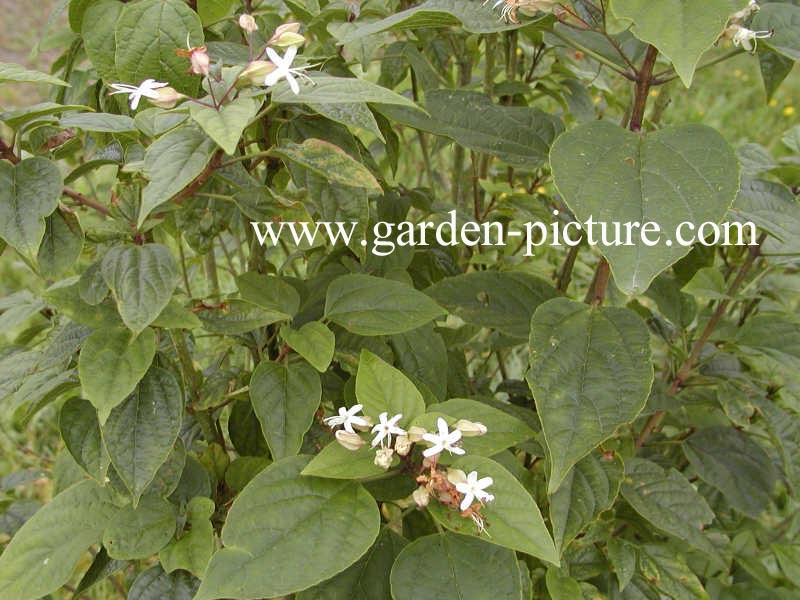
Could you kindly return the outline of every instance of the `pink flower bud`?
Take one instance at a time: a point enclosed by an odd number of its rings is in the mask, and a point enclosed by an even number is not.
[[[174,108],[181,99],[185,98],[185,95],[178,93],[173,87],[164,87],[154,91],[158,94],[158,98],[148,98],[148,101],[159,108],[168,109]]]
[[[300,24],[293,22],[280,25],[275,31],[267,43],[270,46],[274,46],[282,48],[286,48],[292,46],[300,46],[305,42],[305,38],[299,34]]]
[[[249,14],[245,13],[239,16],[238,22],[239,26],[245,31],[250,34],[259,29],[254,17]]]

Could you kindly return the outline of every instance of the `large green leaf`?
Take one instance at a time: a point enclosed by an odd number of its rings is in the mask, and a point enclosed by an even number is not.
[[[325,372],[333,359],[335,348],[335,336],[325,324],[317,321],[310,321],[298,329],[282,329],[281,334],[288,345],[310,363],[316,369],[321,372]]]
[[[216,307],[203,308],[195,313],[202,323],[204,329],[210,332],[226,335],[233,335],[245,333],[281,321],[288,320],[289,316],[284,313],[278,312],[272,309],[266,309],[244,300],[234,299],[226,301],[223,305]]]
[[[370,171],[361,163],[357,161],[335,144],[319,139],[311,138],[304,140],[301,145],[290,141],[284,141],[281,145],[270,150],[271,154],[292,162],[321,176],[326,178],[330,183],[362,188],[372,193],[379,194],[383,189]]]
[[[638,555],[639,569],[644,578],[656,589],[672,598],[691,600],[709,600],[709,596],[699,580],[686,563],[682,556],[678,555],[671,549],[663,545],[649,544],[641,547]]]
[[[461,469],[466,473],[477,471],[479,477],[491,477],[494,483],[487,491],[495,496],[495,500],[481,509],[481,514],[485,517],[486,533],[481,532],[471,518],[465,517],[437,502],[432,501],[427,508],[442,526],[458,533],[473,535],[495,544],[526,553],[558,566],[559,558],[551,536],[545,525],[539,509],[531,495],[513,475],[498,463],[488,458],[470,455],[463,455],[452,462],[452,468]]]
[[[712,47],[723,30],[730,15],[741,9],[743,3],[739,0],[707,0],[700,2],[693,0],[668,0],[657,2],[650,0],[613,0],[611,8],[616,18],[633,22],[632,31],[640,39],[653,45],[672,62],[678,75],[687,87],[691,85],[695,69],[702,55]]]
[[[337,441],[333,441],[323,448],[321,452],[313,457],[301,474],[306,475],[336,479],[365,479],[371,477],[383,475],[387,470],[375,465],[375,450],[367,444],[354,451],[345,448]]]
[[[77,563],[86,552],[89,546],[100,542],[104,529],[116,513],[116,507],[112,504],[109,491],[92,481],[82,481],[62,492],[30,518],[15,535],[0,557],[0,597],[17,600],[36,600],[56,590],[69,580]]]
[[[382,106],[380,111],[394,121],[425,131],[450,138],[469,149],[490,154],[514,166],[533,168],[539,167],[547,163],[549,150],[553,141],[563,130],[563,124],[559,119],[536,108],[497,105],[487,96],[481,93],[463,90],[433,90],[426,92],[424,107],[430,117],[417,110],[410,110],[404,107]]]
[[[781,255],[792,256],[800,253],[800,205],[789,188],[779,183],[758,179],[743,179],[737,198],[729,214],[740,221],[751,222],[770,235],[761,246],[761,255]],[[747,238],[744,243],[751,243]]]
[[[298,594],[296,600],[392,600],[389,577],[392,567],[399,553],[408,543],[389,528],[384,528],[374,544],[361,559],[334,577]]]
[[[177,284],[179,276],[177,264],[169,249],[159,244],[112,247],[102,260],[102,276],[114,295],[122,320],[132,331],[139,333],[157,318],[169,302]]]
[[[189,74],[189,62],[187,58],[176,55],[175,49],[185,48],[188,40],[189,46],[196,47],[203,45],[204,38],[202,24],[197,13],[181,0],[142,0],[138,3],[127,3],[117,22],[115,31],[116,45],[115,59],[117,75],[124,82],[137,84],[148,78],[169,83],[181,93],[192,94],[197,90],[199,79]]]
[[[124,3],[118,0],[100,0],[89,4],[84,13],[81,26],[81,35],[86,53],[101,78],[108,82],[118,81],[115,57],[117,47],[116,36],[116,25],[125,7]]]
[[[85,131],[111,133],[118,133],[133,132],[137,131],[136,127],[132,118],[126,115],[121,115],[105,113],[97,113],[85,112],[83,113],[71,113],[61,118],[59,123],[61,127],[82,129]]]
[[[774,31],[774,36],[759,41],[779,54],[794,61],[800,61],[800,6],[793,4],[772,2],[763,5],[754,18],[750,28],[755,30],[768,31]]]
[[[470,273],[444,278],[424,291],[451,312],[465,321],[476,326],[493,328],[513,337],[527,339],[530,332],[531,317],[540,304],[555,297],[557,292],[548,282],[526,273],[520,272],[475,271]]]
[[[693,434],[683,442],[683,449],[693,468],[703,480],[719,489],[731,506],[749,516],[756,518],[766,509],[777,481],[777,473],[769,456],[759,445],[744,433],[731,427],[718,426],[703,429]]]
[[[300,296],[294,287],[284,279],[280,277],[253,272],[246,272],[236,277],[236,281],[239,292],[243,299],[264,309],[273,312],[283,320],[288,320],[296,314],[300,305]]]
[[[130,505],[119,510],[104,532],[103,544],[111,558],[126,560],[145,559],[155,554],[167,545],[175,533],[177,510],[173,504],[156,495],[145,495],[135,508]]]
[[[621,492],[626,501],[643,517],[658,529],[674,536],[706,554],[720,564],[720,559],[715,547],[704,534],[702,529],[714,519],[714,514],[705,500],[682,474],[673,468],[665,469],[653,462],[645,459],[629,458],[626,462],[626,476],[621,488]]]
[[[66,82],[52,75],[27,69],[19,64],[0,62],[0,83],[42,83],[59,86],[70,86]]]
[[[197,0],[197,11],[201,18],[204,25],[210,25],[225,18],[235,3],[235,0]]]
[[[358,402],[363,405],[363,414],[370,415],[377,423],[377,418],[380,413],[386,412],[391,416],[402,413],[403,417],[398,423],[402,426],[407,425],[416,417],[425,412],[425,403],[421,394],[411,381],[400,371],[364,348],[360,355],[355,385],[355,392]]]
[[[239,98],[224,105],[219,109],[196,103],[191,103],[189,107],[190,115],[211,138],[229,155],[234,154],[243,132],[246,127],[255,116],[260,106],[260,102],[251,98]]]
[[[75,460],[91,477],[99,482],[104,483],[109,461],[108,455],[103,445],[100,427],[96,410],[90,402],[79,398],[71,398],[63,404],[59,414],[59,429],[66,448]]]
[[[0,237],[32,263],[36,258],[40,245],[45,233],[45,218],[56,210],[62,190],[62,176],[56,164],[44,158],[36,157],[26,159],[15,165],[5,161],[0,161]]]
[[[97,409],[100,423],[105,423],[110,411],[132,393],[137,384],[149,369],[156,351],[156,338],[152,329],[145,329],[138,336],[127,329],[119,327],[99,329],[92,333],[83,343],[78,363],[78,371],[84,395]]]
[[[184,571],[178,571],[171,573],[165,573],[161,565],[157,564],[140,573],[129,590],[128,597],[132,600],[193,600],[199,586],[199,581],[190,574]]]
[[[215,548],[214,535],[214,530],[210,520],[215,510],[214,501],[209,498],[197,497],[190,500],[186,510],[187,529],[179,539],[173,541],[159,553],[159,559],[166,572],[170,573],[179,569],[188,571],[199,577],[203,575]]]
[[[800,316],[774,312],[765,312],[755,316],[747,321],[743,327],[737,331],[736,340],[738,344],[763,354],[784,365],[787,370],[795,373],[800,363]]]
[[[311,457],[297,456],[278,461],[261,472],[246,486],[233,503],[222,532],[224,548],[213,555],[196,600],[213,600],[224,597],[244,599],[284,596],[307,588],[333,576],[351,565],[369,549],[379,533],[380,516],[375,502],[362,486],[352,482],[301,476],[301,472]]]
[[[363,37],[390,30],[397,31],[406,29],[437,28],[460,25],[467,31],[474,33],[489,33],[518,28],[519,25],[505,22],[497,17],[490,7],[478,2],[466,2],[459,0],[428,0],[428,1],[375,22],[360,25],[351,33],[341,40],[341,44],[347,44]]]
[[[397,93],[363,79],[336,77],[326,74],[309,73],[314,85],[301,84],[300,94],[294,94],[284,81],[271,88],[271,101],[278,103],[303,103],[311,105],[351,103],[356,99],[360,102],[403,105],[418,109],[413,101]]]
[[[513,552],[478,539],[447,533],[421,537],[404,548],[391,570],[391,597],[395,600],[505,600],[522,600],[522,589],[518,563]]]
[[[169,371],[153,366],[141,381],[132,395],[112,410],[102,430],[104,441],[114,468],[132,495],[135,505],[162,465],[168,458],[180,430],[183,407],[182,391],[177,380]]]
[[[666,128],[646,134],[633,133],[606,121],[594,121],[575,128],[559,137],[551,150],[551,164],[556,186],[577,218],[583,222],[594,219],[593,236],[598,249],[609,260],[616,284],[626,293],[643,293],[657,275],[690,251],[690,247],[681,245],[674,236],[679,225],[688,221],[695,226],[694,232],[686,225],[680,232],[684,239],[697,234],[697,229],[704,222],[720,222],[736,196],[739,183],[738,164],[734,151],[718,132],[706,126],[696,124]],[[648,230],[647,237],[653,245],[642,239],[640,228],[631,228],[631,245],[605,245],[597,224],[605,224],[610,242],[615,240],[614,226],[628,222],[643,224],[647,222],[658,223],[660,234]],[[619,241],[627,244],[627,233],[622,225]]]
[[[325,308],[325,317],[354,333],[366,336],[399,334],[415,329],[444,314],[444,310],[426,295],[410,286],[400,282],[362,274],[350,274],[336,278],[327,289]]]
[[[145,154],[144,173],[150,182],[142,191],[142,200],[138,220],[140,227],[152,211],[180,192],[204,171],[216,149],[216,144],[199,126],[190,123],[175,128],[161,137],[148,147]]]
[[[532,320],[530,347],[530,369],[527,379],[535,400],[550,458],[548,493],[554,494],[572,466],[615,432],[618,427],[633,421],[646,404],[653,378],[648,330],[638,315],[629,309],[592,307],[560,297],[547,302],[538,308]]]
[[[319,406],[322,392],[319,374],[308,363],[301,361],[285,365],[268,361],[260,363],[253,373],[250,383],[250,398],[272,456],[275,460],[295,455],[300,451],[304,435],[312,425],[315,413]]]
[[[55,279],[64,275],[73,266],[80,256],[83,248],[84,236],[77,215],[61,210],[56,210],[45,218],[45,232],[37,254],[37,259],[41,276],[48,279]]]
[[[591,453],[578,462],[570,470],[559,488],[550,498],[550,514],[556,546],[562,551],[577,535],[581,530],[602,512],[610,508],[617,497],[624,474],[624,465],[618,455],[609,460],[597,453]]]

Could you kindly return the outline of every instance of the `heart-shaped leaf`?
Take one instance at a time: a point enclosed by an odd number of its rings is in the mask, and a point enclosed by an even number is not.
[[[684,240],[696,234],[702,222],[720,222],[735,198],[739,184],[739,167],[734,151],[721,135],[712,128],[696,124],[667,128],[647,134],[633,133],[606,121],[595,121],[580,126],[559,137],[553,146],[550,157],[555,183],[567,204],[580,221],[594,220],[589,242],[595,244],[609,261],[617,285],[627,294],[644,292],[656,276],[690,251],[690,247],[681,245],[676,237],[678,226],[688,221],[695,227],[683,226],[679,232]],[[627,244],[626,223],[639,223],[639,227],[631,227],[630,245],[613,245],[614,237]],[[647,222],[657,223],[660,233],[649,230],[643,239],[642,226]],[[602,230],[598,227],[606,227],[608,245],[603,244]],[[614,230],[619,224],[621,232],[618,237]]]
[[[251,98],[239,98],[217,109],[196,103],[191,103],[189,109],[190,115],[211,138],[229,155],[234,154],[238,143],[245,128],[257,113],[260,102]]]

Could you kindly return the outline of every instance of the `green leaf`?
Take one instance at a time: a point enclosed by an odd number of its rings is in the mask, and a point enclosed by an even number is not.
[[[441,335],[435,331],[433,323],[429,323],[413,330],[400,334],[393,335],[388,341],[394,355],[395,361],[399,368],[415,382],[428,387],[436,399],[443,400],[447,397],[447,380],[441,376],[448,371],[449,362],[446,345]]]
[[[712,267],[705,267],[698,270],[692,278],[682,289],[682,291],[696,297],[711,299],[724,299],[726,296],[726,284],[724,275],[719,269]]]
[[[547,163],[549,150],[554,140],[564,129],[561,120],[536,108],[497,105],[487,96],[481,93],[463,90],[431,90],[426,92],[424,107],[430,116],[425,116],[422,112],[401,107],[381,106],[379,110],[392,120],[428,132],[450,138],[465,147],[478,152],[487,153],[515,166],[531,168],[540,167]]]
[[[161,566],[158,564],[140,573],[129,590],[128,597],[137,600],[193,600],[199,586],[199,581],[187,572],[181,571],[170,573],[165,573]]]
[[[800,6],[788,3],[775,3],[763,4],[749,27],[754,30],[767,31],[774,31],[774,35],[759,41],[779,54],[794,61],[800,61]]]
[[[621,488],[622,495],[634,510],[658,529],[672,535],[706,554],[721,565],[723,564],[714,546],[702,532],[702,528],[710,523],[714,518],[714,514],[705,500],[682,474],[673,468],[665,469],[655,463],[644,459],[630,458],[626,460],[626,476]]]
[[[367,131],[373,134],[381,141],[385,143],[385,139],[373,114],[365,102],[348,102],[346,103],[326,103],[308,104],[309,108],[330,119],[335,122],[340,123],[350,128]]]
[[[648,229],[647,240],[659,242],[650,246],[642,237],[640,228],[631,228],[630,245],[597,245],[597,249],[609,260],[616,284],[627,294],[644,292],[656,276],[691,250],[672,237],[682,222],[691,222],[695,228],[693,232],[687,225],[680,230],[685,240],[696,234],[700,225],[708,221],[716,223],[723,219],[739,187],[738,164],[734,151],[720,134],[711,128],[696,124],[665,128],[645,134],[632,133],[607,121],[594,121],[582,125],[560,136],[553,146],[550,159],[556,186],[578,219],[584,223],[590,218],[594,220],[593,237],[598,243],[603,241],[597,230],[598,223],[606,223],[610,240],[614,240],[613,223],[658,223],[660,234]],[[627,244],[628,233],[621,227],[620,242]]]
[[[288,345],[320,372],[325,372],[333,359],[335,347],[335,336],[326,325],[318,321],[312,321],[305,324],[298,330],[286,328],[281,330],[281,334]]]
[[[399,553],[408,543],[389,528],[384,528],[373,545],[361,559],[334,577],[298,594],[296,600],[393,600],[391,593],[389,576],[393,565]]]
[[[85,131],[111,133],[121,133],[138,131],[133,120],[130,116],[105,113],[96,113],[86,112],[84,113],[75,113],[69,114],[61,118],[59,123],[61,127],[82,129]]]
[[[178,268],[172,253],[165,246],[158,244],[146,244],[139,246],[119,246],[113,248],[104,256],[101,269],[103,277],[114,295],[122,320],[132,331],[139,333],[155,320],[169,303],[179,278]]]
[[[36,600],[58,589],[70,579],[74,568],[90,546],[100,542],[104,530],[117,511],[110,498],[109,491],[92,481],[83,481],[67,489],[38,511],[22,526],[0,556],[0,596],[17,600]]]
[[[779,87],[792,71],[795,65],[795,61],[782,55],[762,48],[758,53],[760,71],[766,95],[767,102],[771,101]]]
[[[314,85],[301,85],[299,94],[294,94],[285,82],[281,82],[271,89],[271,102],[296,104],[301,103],[311,105],[351,103],[356,99],[361,102],[403,105],[420,110],[413,101],[393,91],[363,79],[339,77],[335,77],[327,74],[313,73],[309,73]]]
[[[248,302],[256,305],[279,316],[279,320],[289,320],[298,312],[300,304],[300,296],[293,286],[281,277],[252,272],[247,272],[236,277],[236,283],[241,297]]]
[[[756,518],[767,508],[777,481],[777,473],[772,461],[763,448],[744,433],[731,427],[718,426],[706,428],[696,432],[683,442],[682,447],[692,467],[703,480],[720,490],[725,498],[732,507],[751,517]]]
[[[54,76],[44,73],[27,69],[20,64],[0,62],[0,84],[5,83],[43,83],[51,85],[70,87],[68,83]]]
[[[770,235],[762,245],[761,253],[765,255],[778,254],[790,255],[800,253],[800,207],[790,189],[778,183],[757,179],[744,179],[734,205],[729,213],[739,221],[750,221]]]
[[[105,548],[101,547],[99,551],[95,556],[90,567],[84,574],[75,589],[74,595],[80,595],[101,581],[120,571],[128,565],[128,561],[120,561],[111,559],[108,555]]]
[[[428,407],[428,411],[444,414],[457,420],[462,419],[481,423],[487,427],[487,433],[479,436],[462,438],[462,444],[465,451],[469,454],[476,454],[480,456],[493,456],[506,449],[521,443],[533,437],[534,433],[527,425],[518,419],[486,403],[467,399],[452,399],[445,402],[432,404]]]
[[[150,182],[143,190],[141,206],[138,219],[138,227],[142,225],[151,212],[180,192],[204,171],[216,149],[216,143],[205,134],[201,128],[193,124],[187,124],[172,129],[149,146],[145,154],[144,173]]]
[[[374,464],[375,456],[375,450],[368,445],[363,446],[354,451],[345,448],[335,440],[323,448],[321,452],[313,457],[307,466],[303,469],[302,474],[312,476],[336,479],[365,479],[371,477],[383,475],[387,470]]]
[[[560,297],[546,302],[537,309],[532,321],[530,345],[530,370],[526,378],[534,396],[550,458],[549,494],[553,494],[561,484],[570,468],[594,448],[613,435],[618,427],[633,421],[646,404],[653,378],[648,329],[636,313],[628,309],[592,307]]]
[[[182,391],[178,382],[170,372],[153,366],[141,381],[132,395],[121,404],[112,410],[102,430],[106,447],[113,465],[126,487],[130,490],[135,505],[155,476],[159,468],[168,458],[180,430],[183,402]]]
[[[223,19],[229,14],[236,0],[197,0],[197,11],[201,19],[204,26],[207,26]]]
[[[621,538],[612,538],[607,542],[608,557],[614,569],[619,586],[620,591],[624,590],[630,582],[636,572],[637,555],[636,546]]]
[[[103,536],[103,544],[111,558],[123,560],[132,560],[148,558],[166,546],[175,533],[177,511],[174,505],[156,495],[145,495],[136,507],[128,506],[119,510],[109,524]]]
[[[496,600],[521,600],[522,592],[519,566],[513,552],[478,539],[447,533],[423,536],[404,548],[391,569],[391,588],[393,600],[485,600],[489,598]]]
[[[257,475],[234,501],[222,532],[224,548],[214,554],[195,600],[213,600],[220,597],[253,598],[284,596],[307,588],[335,575],[351,565],[369,549],[379,533],[380,517],[376,504],[368,492],[357,483],[300,476],[310,457],[297,456],[278,461]],[[313,556],[313,560],[298,561],[298,556]]]
[[[329,285],[326,296],[325,317],[354,333],[366,336],[399,334],[415,329],[444,314],[446,312],[426,295],[407,285],[400,282],[362,274],[349,274],[337,278]]]
[[[457,25],[472,33],[490,33],[518,28],[517,24],[507,23],[497,18],[497,14],[487,7],[479,3],[465,2],[458,0],[428,0],[428,1],[378,21],[361,25],[341,41],[341,44],[347,44],[364,37],[390,30],[395,31],[410,29],[447,27]]]
[[[196,497],[191,500],[186,508],[188,528],[179,539],[173,541],[159,553],[159,561],[168,574],[180,569],[190,572],[198,577],[202,577],[215,548],[213,527],[210,520],[215,510],[215,504],[210,498]]]
[[[480,510],[486,521],[486,534],[481,532],[471,518],[461,516],[457,510],[452,510],[437,502],[431,502],[427,508],[441,525],[457,533],[467,534],[482,538],[492,543],[525,553],[555,565],[559,563],[558,554],[536,503],[529,493],[513,475],[498,463],[488,458],[469,455],[459,457],[453,461],[451,468],[460,469],[466,473],[477,471],[479,477],[491,477],[494,481],[488,491],[495,496],[495,500]]]
[[[100,483],[104,484],[109,461],[108,455],[103,445],[100,426],[95,408],[88,401],[78,398],[71,398],[64,403],[59,414],[59,429],[66,448],[79,466],[85,470],[87,474]]]
[[[182,0],[142,0],[138,3],[127,3],[116,25],[115,37],[117,42],[115,57],[117,76],[124,82],[138,85],[142,81],[149,78],[168,83],[182,93],[195,94],[200,79],[188,74],[189,62],[187,58],[176,55],[175,50],[186,47],[187,41],[190,47],[201,47],[204,41],[202,24],[197,14]]]
[[[782,364],[794,373],[800,364],[800,319],[796,315],[780,313],[765,312],[759,314],[748,320],[742,328],[738,330],[735,340],[737,344],[750,348],[769,357]]]
[[[571,600],[583,597],[579,583],[561,570],[553,567],[548,567],[545,579],[547,590],[550,596],[551,600]]]
[[[243,300],[234,299],[225,301],[223,306],[207,308],[200,310],[195,313],[202,323],[203,328],[209,332],[227,335],[242,334],[289,318],[286,314],[263,308]]]
[[[319,374],[305,362],[293,362],[287,365],[266,361],[262,361],[254,371],[250,383],[250,398],[272,456],[276,460],[297,454],[301,448],[304,434],[310,429],[321,400],[322,389]]]
[[[150,367],[156,352],[156,338],[152,329],[145,329],[138,336],[127,329],[120,327],[97,329],[84,341],[78,361],[78,371],[84,395],[97,409],[100,423],[105,423],[110,411],[129,396]]]
[[[644,578],[656,589],[672,598],[685,599],[708,600],[709,596],[697,577],[687,565],[684,559],[673,550],[662,545],[648,544],[640,547],[639,558],[639,569]]]
[[[624,475],[624,465],[618,455],[609,460],[597,453],[591,453],[578,462],[568,473],[558,490],[550,497],[550,514],[556,547],[562,552],[577,535],[602,512],[611,508],[619,493],[620,486]]]
[[[159,327],[169,329],[193,329],[198,328],[202,325],[200,319],[192,312],[182,306],[179,300],[173,297],[156,319],[152,323],[152,327]]]
[[[496,329],[509,336],[527,339],[530,333],[531,317],[540,304],[555,297],[557,292],[549,283],[526,273],[516,272],[476,271],[470,273],[444,278],[424,291],[452,313],[468,323],[481,327]]]
[[[286,140],[281,145],[270,150],[270,154],[296,164],[317,174],[327,179],[330,183],[362,188],[372,193],[378,194],[382,193],[382,188],[371,172],[363,165],[337,146],[324,140],[309,138],[299,144]]]
[[[61,210],[57,210],[45,218],[45,232],[38,251],[37,259],[41,276],[48,279],[55,279],[65,274],[73,266],[80,256],[82,251],[84,238],[80,223],[76,215]]]
[[[118,0],[100,0],[89,5],[84,13],[81,28],[81,36],[83,40],[87,56],[97,71],[100,78],[108,82],[114,82],[118,81],[115,58],[117,47],[115,32],[117,23],[126,5]],[[140,80],[134,83],[139,84]]]
[[[192,118],[229,156],[234,154],[244,130],[255,116],[262,102],[249,98],[238,98],[224,105],[218,110],[211,107],[195,103],[190,103],[189,112]]]
[[[796,586],[800,586],[800,545],[796,544],[789,545],[787,544],[772,544],[772,549],[774,552],[782,571],[789,580]]]
[[[28,260],[34,262],[45,233],[45,218],[56,210],[62,190],[62,176],[56,164],[44,158],[35,157],[26,159],[15,165],[5,161],[0,161],[0,237]]]
[[[355,385],[355,392],[358,403],[362,404],[364,414],[376,419],[380,413],[387,412],[390,417],[397,414],[402,414],[403,418],[399,421],[399,425],[404,426],[410,423],[418,416],[425,412],[425,403],[421,394],[411,381],[400,371],[364,348],[360,355]]]
[[[647,0],[613,0],[611,7],[613,13],[619,19],[633,21],[632,32],[640,39],[655,46],[666,57],[673,63],[676,72],[687,88],[691,85],[696,67],[702,55],[713,46],[725,27],[730,15],[742,8],[742,3],[736,0],[707,0],[701,3],[690,0],[671,0],[664,2],[654,2]]]

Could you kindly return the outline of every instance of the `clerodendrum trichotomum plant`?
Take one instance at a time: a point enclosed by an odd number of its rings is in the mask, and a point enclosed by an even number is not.
[[[769,100],[800,91],[791,71],[800,54],[800,2],[729,0],[343,0],[62,0],[50,20],[47,47],[62,49],[49,74],[0,62],[3,89],[41,90],[48,100],[0,110],[0,599],[257,600],[529,600],[796,599],[800,593],[800,271],[800,126],[790,127],[794,105],[771,109]]]

